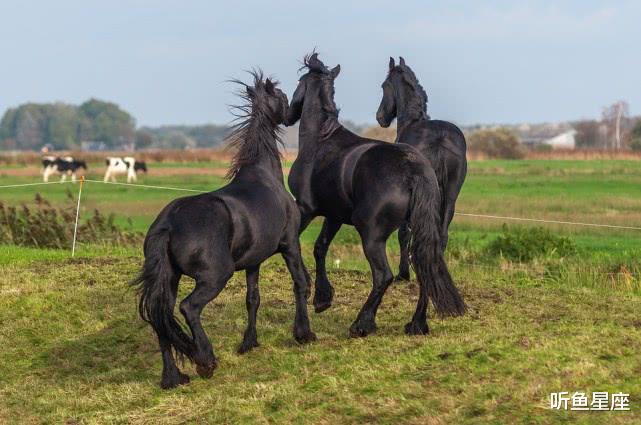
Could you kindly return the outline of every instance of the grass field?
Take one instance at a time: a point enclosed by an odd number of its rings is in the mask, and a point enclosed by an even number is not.
[[[641,231],[546,225],[554,234],[566,237],[576,246],[576,253],[562,257],[553,253],[523,264],[487,254],[487,246],[503,232],[503,221],[457,216],[452,224],[448,264],[470,307],[470,314],[458,319],[431,319],[431,336],[413,339],[401,333],[417,300],[416,283],[394,285],[385,297],[379,313],[377,334],[366,339],[349,340],[347,330],[370,289],[370,275],[354,230],[344,227],[329,252],[330,277],[336,288],[335,306],[320,315],[312,313],[311,320],[319,341],[307,346],[296,346],[291,335],[293,308],[292,284],[281,259],[273,258],[262,270],[258,331],[261,347],[244,357],[234,354],[246,322],[243,275],[238,273],[219,297],[205,309],[203,322],[222,364],[210,380],[199,379],[189,363],[183,368],[192,378],[192,384],[166,393],[157,388],[161,363],[153,332],[136,317],[135,293],[124,284],[136,273],[141,261],[140,248],[84,245],[80,234],[79,257],[70,260],[68,251],[0,246],[0,423],[177,423],[194,422],[401,423],[641,423],[639,404],[641,392],[641,265]],[[460,212],[621,225],[641,227],[641,161],[526,160],[522,161],[473,161],[457,207]],[[167,201],[188,193],[87,183],[83,191],[82,213],[87,216],[94,209],[116,213],[120,224],[143,232]],[[224,162],[207,163],[162,163],[141,179],[140,183],[211,191],[224,183]],[[631,412],[560,412],[549,409],[549,393],[557,391],[603,391],[631,393]],[[32,202],[36,190],[56,203],[66,204],[66,190],[78,191],[76,184],[0,189],[0,201],[12,205]],[[32,182],[38,178],[38,168],[0,168],[0,185]],[[316,220],[302,236],[305,261],[312,270],[311,248],[321,223]],[[389,256],[396,269],[398,246],[394,237],[389,244]],[[100,163],[90,164],[90,178],[100,180]],[[186,296],[193,283],[184,278],[181,294]],[[530,224],[512,223],[516,226],[531,228]]]

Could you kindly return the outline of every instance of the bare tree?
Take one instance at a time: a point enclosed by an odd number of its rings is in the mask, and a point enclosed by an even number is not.
[[[607,125],[608,133],[614,137],[610,138],[611,142],[609,143],[610,147],[616,150],[623,148],[621,133],[621,126],[622,120],[628,117],[629,113],[629,106],[627,102],[623,100],[619,100],[613,104],[603,109],[602,118],[603,122]]]

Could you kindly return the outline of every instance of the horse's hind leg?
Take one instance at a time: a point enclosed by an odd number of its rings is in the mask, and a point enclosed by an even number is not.
[[[306,343],[316,340],[316,335],[310,330],[309,318],[307,308],[306,296],[308,281],[305,275],[305,269],[302,259],[300,245],[297,232],[293,231],[284,246],[281,247],[283,257],[294,282],[294,292],[296,305],[296,309],[294,327],[293,331],[295,340],[300,343]]]
[[[429,333],[429,328],[427,322],[427,313],[428,301],[427,286],[421,283],[420,288],[419,297],[416,309],[411,321],[405,325],[405,332],[409,335],[425,335]]]
[[[248,313],[248,324],[244,334],[243,341],[237,350],[239,354],[243,354],[251,350],[251,349],[259,346],[257,339],[256,322],[257,311],[260,304],[260,298],[258,282],[259,276],[259,266],[246,269],[246,281],[247,285],[246,306]]]
[[[393,275],[388,263],[386,252],[386,241],[389,234],[383,234],[380,229],[373,226],[362,228],[357,227],[361,235],[364,252],[371,267],[373,280],[373,287],[365,303],[359,313],[355,321],[350,328],[350,336],[355,337],[364,337],[376,330],[375,317],[379,306],[386,291],[393,279]]]
[[[316,270],[315,293],[313,303],[317,313],[323,312],[331,306],[334,293],[332,286],[328,279],[326,269],[326,257],[328,249],[333,239],[341,226],[342,223],[326,218],[323,223],[321,231],[315,243],[314,250],[314,255],[316,266]]]
[[[159,342],[163,363],[163,368],[160,386],[164,389],[172,388],[180,385],[189,383],[189,377],[178,369],[171,349],[171,345],[169,341],[159,337]],[[171,303],[172,307],[174,305],[177,292],[178,283],[180,279],[179,274],[171,277],[171,285],[173,300]]]
[[[461,167],[456,170],[456,175],[448,177],[448,183],[447,187],[442,189],[444,192],[441,219],[441,247],[443,252],[445,252],[448,243],[449,235],[449,226],[455,213],[455,205],[467,172],[467,164],[463,163]]]
[[[410,232],[409,227],[407,222],[404,222],[399,228],[398,233],[398,237],[400,249],[400,254],[399,273],[396,278],[396,280],[410,280],[409,248],[410,236]]]
[[[226,265],[218,263],[215,267],[200,271],[195,275],[196,281],[196,286],[192,293],[181,302],[180,309],[185,318],[193,336],[196,349],[193,359],[196,364],[198,374],[202,377],[211,377],[215,368],[217,367],[217,361],[213,351],[212,346],[201,324],[201,315],[203,308],[219,294],[233,274],[234,268],[230,257]]]

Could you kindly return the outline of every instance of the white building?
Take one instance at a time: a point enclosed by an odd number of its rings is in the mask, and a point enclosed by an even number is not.
[[[551,145],[553,149],[575,149],[575,136],[578,131],[572,129],[540,142],[543,144]]]

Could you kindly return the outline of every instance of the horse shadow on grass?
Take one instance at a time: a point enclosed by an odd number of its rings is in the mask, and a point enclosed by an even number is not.
[[[121,384],[156,379],[157,369],[153,366],[158,366],[158,350],[150,331],[146,329],[146,324],[135,320],[127,319],[112,320],[105,328],[96,332],[79,336],[78,338],[62,341],[43,352],[36,359],[36,373],[40,378],[57,382],[74,381],[84,381],[90,383]]]

